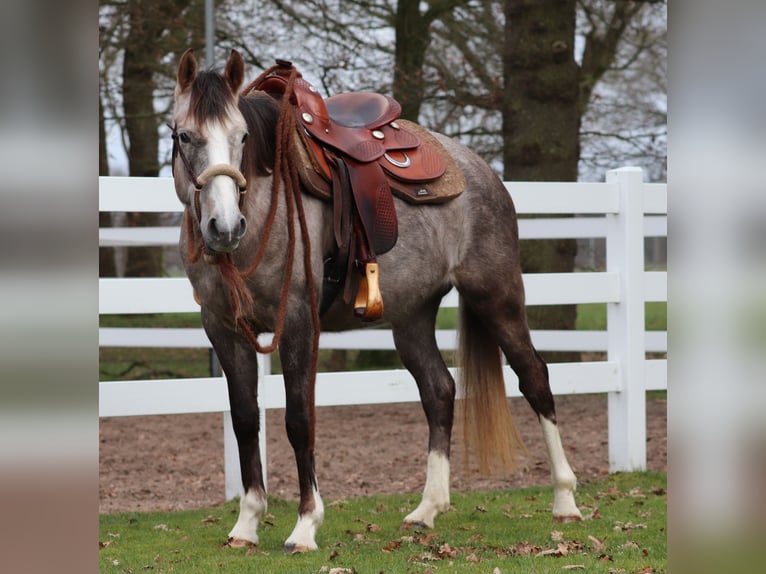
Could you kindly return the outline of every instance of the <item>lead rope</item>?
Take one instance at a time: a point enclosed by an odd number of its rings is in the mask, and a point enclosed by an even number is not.
[[[318,299],[311,262],[311,245],[297,170],[294,159],[287,149],[295,128],[295,118],[290,101],[295,81],[298,76],[297,70],[291,64],[288,80],[282,100],[276,134],[276,152],[272,186],[271,204],[256,256],[248,268],[243,271],[237,270],[230,253],[217,258],[222,275],[228,286],[230,301],[237,325],[257,352],[270,353],[276,350],[283,331],[293,267],[296,241],[294,223],[296,211],[303,245],[304,264],[313,332],[310,374],[310,405],[314,403],[320,328]],[[284,195],[286,204],[289,242],[286,265],[273,337],[270,345],[262,346],[249,324],[243,308],[249,308],[254,303],[244,280],[254,272],[262,260],[269,240],[275,219],[280,189],[280,183],[284,180]],[[242,93],[246,95],[259,80],[275,70],[285,71],[285,66],[277,64],[262,74]]]

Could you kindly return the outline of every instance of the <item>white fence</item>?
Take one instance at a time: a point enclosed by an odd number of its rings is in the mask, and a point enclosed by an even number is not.
[[[667,184],[645,184],[639,168],[623,168],[607,172],[606,183],[505,183],[520,214],[578,214],[573,218],[522,219],[519,223],[521,239],[606,237],[607,251],[605,272],[524,275],[527,305],[607,303],[607,332],[533,331],[533,342],[539,350],[607,351],[607,361],[549,364],[551,386],[554,394],[608,393],[609,470],[640,470],[646,468],[646,390],[667,390],[667,360],[646,360],[646,353],[667,351],[666,332],[644,332],[644,302],[667,300],[667,273],[644,271],[644,237],[667,236]],[[226,495],[230,499],[241,491],[236,445],[231,428],[227,393],[224,377],[184,379],[111,381],[99,383],[99,411],[101,417],[208,412],[224,412]],[[128,314],[199,311],[187,278],[103,278],[99,280],[99,314]],[[364,372],[319,373],[316,388],[316,406],[393,403],[419,401],[416,384],[405,369]],[[99,210],[103,212],[178,212],[182,210],[170,178],[101,177],[99,183]],[[202,329],[99,328],[99,345],[127,347],[211,347]],[[178,242],[179,227],[99,229],[100,246],[170,245]],[[378,329],[321,335],[320,348],[363,349],[394,349],[391,331]],[[266,409],[284,407],[284,390],[281,375],[271,375],[269,357],[261,357],[259,392],[262,418]],[[441,349],[456,348],[455,331],[438,331],[437,338]],[[516,375],[505,366],[507,396],[520,396]],[[458,299],[454,290],[443,299],[442,307],[456,307]],[[265,424],[262,424],[261,447],[265,458]]]

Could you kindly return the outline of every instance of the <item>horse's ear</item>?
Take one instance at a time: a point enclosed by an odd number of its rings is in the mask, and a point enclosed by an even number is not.
[[[236,50],[232,50],[226,64],[224,72],[224,77],[233,94],[237,95],[244,81],[244,75],[245,69],[244,61],[240,53]]]
[[[190,48],[185,51],[182,56],[178,68],[177,77],[178,91],[183,92],[190,88],[190,87],[196,78],[198,73],[198,65],[192,49]]]

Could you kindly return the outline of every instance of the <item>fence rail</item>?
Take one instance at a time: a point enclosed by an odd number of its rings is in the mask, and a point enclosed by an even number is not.
[[[667,236],[667,186],[643,183],[641,169],[623,168],[608,172],[605,183],[505,183],[520,214],[575,214],[579,217],[520,219],[521,239],[606,237],[607,267],[603,272],[523,275],[528,305],[607,303],[607,331],[532,331],[533,341],[539,350],[607,351],[607,361],[552,364],[549,368],[553,394],[607,393],[609,413],[609,462],[611,471],[644,469],[646,465],[645,391],[667,389],[667,371],[665,359],[646,359],[646,353],[667,351],[666,332],[644,332],[644,302],[667,300],[667,274],[644,271],[644,237]],[[224,412],[226,495],[229,499],[240,492],[237,452],[229,417],[225,380],[221,377],[100,382],[99,411],[101,417],[206,412]],[[187,278],[103,278],[99,280],[99,314],[131,314],[199,311]],[[317,407],[419,401],[416,385],[407,371],[403,370],[374,371],[319,373],[316,391]],[[170,178],[101,177],[99,183],[99,209],[103,212],[178,212],[182,210]],[[211,347],[202,329],[100,328],[98,345],[120,347]],[[99,229],[100,246],[168,245],[178,243],[179,227]],[[394,349],[390,329],[322,334],[320,349]],[[284,407],[284,389],[280,375],[271,374],[269,357],[261,357],[260,398],[263,418],[266,409]],[[454,349],[457,341],[454,330],[439,330],[436,337],[441,349]],[[504,370],[508,397],[520,396],[515,375],[507,365]],[[442,307],[457,307],[458,297],[454,290],[443,299]],[[260,442],[265,459],[265,435]]]

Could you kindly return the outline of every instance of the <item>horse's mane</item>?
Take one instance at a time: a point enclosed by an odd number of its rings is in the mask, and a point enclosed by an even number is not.
[[[279,115],[279,104],[275,99],[263,92],[256,92],[248,96],[239,98],[238,107],[246,122],[249,134],[245,144],[244,155],[245,177],[249,180],[253,177],[269,176],[273,171],[275,162],[276,146],[276,128]]]

